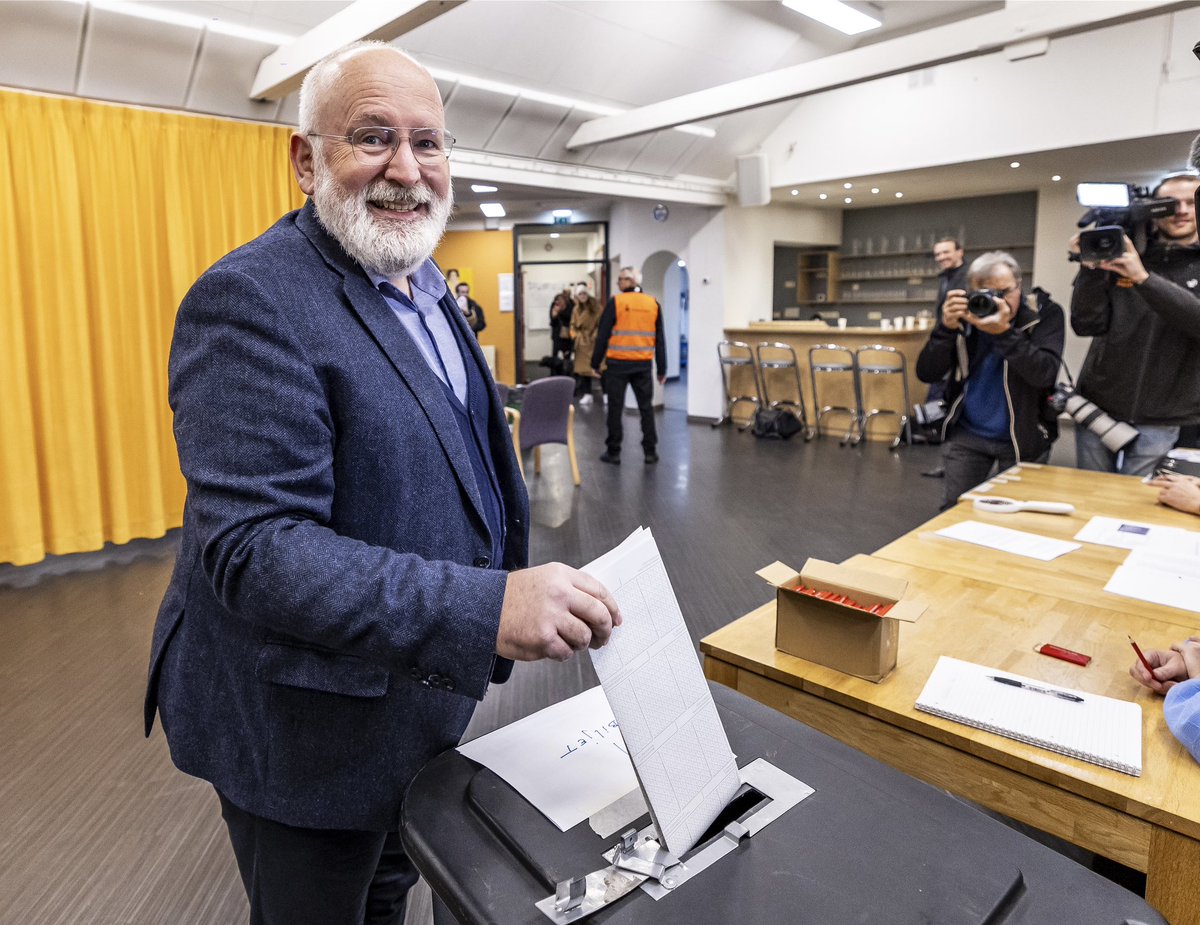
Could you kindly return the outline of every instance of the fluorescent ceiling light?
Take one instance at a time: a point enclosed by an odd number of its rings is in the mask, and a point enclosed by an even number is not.
[[[146,20],[201,30],[207,29],[212,32],[277,46],[292,42],[295,36],[245,26],[210,17],[205,17],[141,2],[137,3],[124,0],[91,0],[85,4],[97,9]]]
[[[460,74],[437,67],[428,67],[430,74],[436,79],[457,83],[471,88],[513,97],[517,97],[594,115],[605,116],[621,114],[630,110],[580,100],[560,95],[483,78]],[[715,130],[705,127],[690,125],[674,126],[679,131],[712,139],[716,134]]]
[[[552,216],[559,218],[570,218],[573,214],[573,210],[569,209],[556,209],[552,211]]]
[[[492,185],[478,184],[472,184],[470,188],[472,192],[479,193],[489,193],[498,191],[498,187]]]
[[[880,27],[883,21],[847,5],[839,0],[782,0],[784,6],[835,29],[847,35],[854,35]]]
[[[481,212],[488,218],[500,218],[506,215],[505,209],[501,203],[480,203]]]

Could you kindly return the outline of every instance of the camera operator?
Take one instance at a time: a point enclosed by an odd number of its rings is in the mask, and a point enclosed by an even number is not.
[[[1161,180],[1152,197],[1175,199],[1176,214],[1153,221],[1156,237],[1140,255],[1127,235],[1122,256],[1093,265],[1084,264],[1075,280],[1071,304],[1071,325],[1076,335],[1093,337],[1078,382],[1078,392],[1116,419],[1133,424],[1140,435],[1122,454],[1109,451],[1088,428],[1076,428],[1077,464],[1080,468],[1136,475],[1148,474],[1157,460],[1175,445],[1181,425],[1200,422],[1200,249],[1198,245],[1194,197],[1200,183],[1194,175],[1177,175]],[[1071,251],[1079,253],[1079,235],[1070,240]]]
[[[932,383],[949,374],[946,399],[950,406],[943,425],[945,482],[944,509],[953,505],[962,493],[987,479],[994,467],[1007,468],[1019,460],[1045,461],[1057,432],[1056,421],[1044,402],[1056,379],[1063,344],[1064,322],[1062,309],[1041,290],[1026,298],[1021,289],[1021,270],[1013,256],[995,250],[973,260],[966,277],[975,293],[957,289],[948,292],[940,317],[918,359],[915,371],[922,382]]]

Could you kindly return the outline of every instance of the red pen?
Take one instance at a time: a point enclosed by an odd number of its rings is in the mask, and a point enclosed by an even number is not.
[[[1133,637],[1126,635],[1139,660],[1151,675],[1153,677],[1154,668],[1150,664],[1137,644],[1132,638]]]

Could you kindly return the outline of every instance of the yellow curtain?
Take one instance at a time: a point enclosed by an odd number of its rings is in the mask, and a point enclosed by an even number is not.
[[[192,282],[208,266],[303,202],[286,161],[288,129],[118,107],[86,101],[0,91],[0,318],[0,562],[27,564],[55,554],[97,549],[104,543],[159,536],[181,523],[185,487],[179,471],[166,396],[168,352],[176,308]]]

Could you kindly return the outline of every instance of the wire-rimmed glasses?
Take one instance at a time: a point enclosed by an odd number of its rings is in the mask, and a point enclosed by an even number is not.
[[[391,162],[403,138],[407,139],[415,159],[423,163],[435,163],[449,157],[456,139],[442,130],[433,128],[415,128],[409,129],[379,126],[365,126],[354,129],[348,136],[308,132],[308,136],[338,140],[350,145],[357,161],[365,166],[380,166]]]

